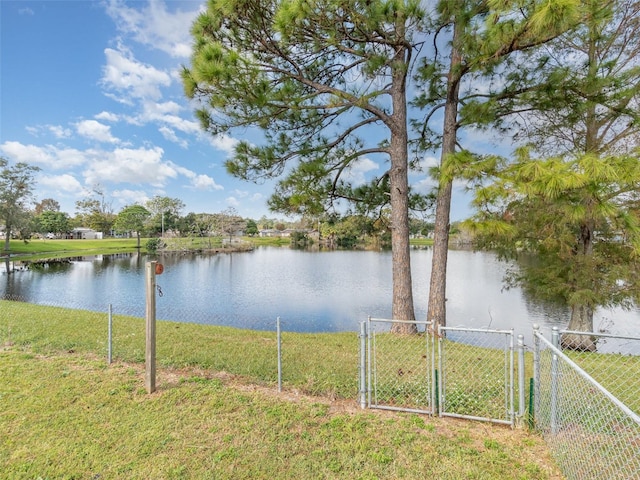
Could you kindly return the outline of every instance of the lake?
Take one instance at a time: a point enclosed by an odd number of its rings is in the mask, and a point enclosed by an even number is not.
[[[359,331],[359,322],[369,317],[390,318],[392,293],[390,252],[362,251],[309,251],[270,247],[261,247],[251,252],[227,254],[170,254],[157,257],[164,266],[164,273],[158,277],[157,317],[161,319],[259,329],[273,329],[277,317],[281,318],[283,329],[300,332]],[[19,270],[7,275],[3,264],[0,271],[0,296],[34,303],[106,311],[110,303],[115,313],[145,316],[145,263],[156,257],[135,254],[120,254],[75,258],[68,263]],[[530,339],[532,324],[537,323],[547,329],[553,326],[566,327],[569,310],[530,299],[519,289],[504,290],[502,280],[508,265],[498,261],[493,253],[451,250],[448,263],[447,306],[448,325],[476,328],[512,329]],[[411,254],[416,314],[418,319],[426,319],[429,277],[432,249],[413,249]],[[622,334],[640,333],[640,311],[602,310],[595,312],[594,325],[596,329]]]

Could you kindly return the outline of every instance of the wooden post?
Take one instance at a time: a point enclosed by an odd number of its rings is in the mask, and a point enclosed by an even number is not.
[[[148,394],[152,394],[156,389],[156,299],[155,295],[156,291],[156,261],[146,262],[146,342],[145,365],[145,386]]]

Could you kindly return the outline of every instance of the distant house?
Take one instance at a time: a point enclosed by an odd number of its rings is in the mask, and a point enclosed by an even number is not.
[[[286,229],[282,230],[272,229],[265,229],[259,231],[259,237],[291,237],[294,232],[301,232],[307,234],[311,231],[310,230],[302,229]]]
[[[259,231],[259,236],[262,237],[280,237],[281,235],[281,231],[273,229],[264,229]]]
[[[75,228],[71,233],[71,239],[103,239],[103,232],[97,232],[89,228],[85,228],[79,227],[81,228]]]

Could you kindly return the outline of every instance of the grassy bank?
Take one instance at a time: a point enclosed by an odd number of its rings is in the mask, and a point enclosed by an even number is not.
[[[9,251],[0,251],[1,255],[10,254],[13,259],[31,259],[117,253],[137,252],[137,239],[122,239],[110,238],[99,240],[80,240],[34,239],[27,242],[20,240],[11,240]],[[222,240],[218,238],[210,238],[190,237],[188,238],[166,239],[167,243],[179,249],[203,250],[222,247]],[[255,246],[290,246],[290,238],[268,237],[242,237],[243,242]],[[411,246],[429,246],[433,244],[432,239],[411,239]],[[145,246],[148,239],[144,238],[140,243],[142,252],[146,252]]]
[[[34,256],[47,257],[62,257],[72,255],[88,255],[95,254],[131,252],[136,251],[137,239],[114,239],[92,240],[80,240],[34,239],[27,242],[20,240],[11,240],[9,252],[12,256],[21,256],[30,257]],[[143,240],[140,245],[145,245]],[[4,250],[0,253],[7,254]]]
[[[106,365],[105,314],[6,302],[0,302],[0,458],[3,479],[57,478],[155,478],[350,478],[543,479],[560,478],[540,438],[522,431],[486,424],[378,411],[362,411],[356,406],[354,393],[357,340],[353,334],[302,335],[290,334],[282,343],[306,345],[305,352],[288,351],[294,366],[283,394],[276,391],[273,373],[273,334],[190,324],[158,322],[158,392],[148,396],[144,389],[144,331],[141,319],[114,317],[114,362]],[[336,383],[334,394],[317,398],[307,395],[323,383]],[[217,367],[223,358],[230,365],[224,373]]]

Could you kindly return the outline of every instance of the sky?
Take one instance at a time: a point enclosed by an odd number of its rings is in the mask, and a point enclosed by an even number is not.
[[[184,95],[179,73],[183,65],[188,65],[191,52],[190,27],[204,4],[204,0],[99,0],[40,0],[0,0],[0,155],[13,163],[24,162],[41,168],[36,175],[35,197],[37,201],[51,197],[60,203],[62,211],[76,215],[76,201],[85,199],[98,185],[116,214],[125,206],[146,201],[156,195],[178,198],[186,204],[183,213],[218,213],[233,207],[244,218],[283,218],[269,211],[266,204],[274,183],[257,185],[235,179],[226,172],[224,164],[240,137],[225,136],[216,138],[201,131],[190,104]],[[452,206],[452,220],[463,219],[469,215],[468,198],[457,190]],[[355,173],[365,179],[385,171],[387,166],[365,158]],[[430,183],[422,173],[409,179],[416,189],[426,191]],[[425,163],[435,163],[434,157],[425,157]]]

